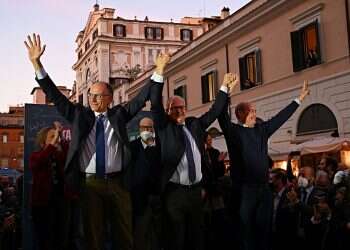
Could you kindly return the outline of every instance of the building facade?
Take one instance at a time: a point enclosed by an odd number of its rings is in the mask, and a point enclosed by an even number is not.
[[[350,39],[349,0],[310,0],[306,1],[296,0],[254,0],[249,3],[228,17],[221,23],[174,54],[166,73],[167,79],[163,95],[165,100],[175,94],[185,97],[189,114],[197,116],[207,111],[214,99],[226,72],[235,72],[239,74],[240,82],[231,95],[231,107],[232,119],[235,123],[234,107],[240,102],[249,101],[256,104],[258,116],[265,120],[269,119],[299,95],[304,80],[309,80],[311,93],[295,113],[271,138],[269,144],[269,152],[274,158],[283,157],[298,144],[312,139],[336,136],[343,138],[350,137]],[[142,84],[142,80],[136,80],[128,94],[132,97]],[[222,137],[216,140],[217,146],[224,150],[224,141]],[[217,122],[212,126],[219,128]]]
[[[10,107],[8,113],[0,113],[0,168],[10,168],[18,170],[23,170],[24,164],[23,160],[24,146],[24,107]]]
[[[93,11],[91,11],[85,28],[79,33],[76,40],[77,46],[77,60],[73,67],[76,73],[75,99],[80,103],[87,105],[87,94],[89,86],[96,81],[111,83],[114,89],[114,104],[122,103],[126,101],[125,91],[129,88],[129,84],[141,74],[151,68],[158,53],[163,52],[173,53],[222,21],[221,17],[203,18],[197,18],[185,17],[179,23],[171,21],[169,22],[158,22],[149,20],[147,16],[143,21],[136,18],[133,20],[123,18],[119,16],[115,16],[115,9],[109,8],[100,9],[99,5],[95,5]],[[224,17],[228,15],[230,9],[223,9],[222,16]]]

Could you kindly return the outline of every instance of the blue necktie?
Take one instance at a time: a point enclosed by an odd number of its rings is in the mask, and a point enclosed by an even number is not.
[[[196,177],[196,172],[194,158],[192,149],[190,140],[189,139],[186,133],[184,128],[183,127],[183,131],[185,143],[185,150],[188,163],[188,173],[190,182],[192,183],[195,181]]]
[[[98,116],[96,126],[96,177],[104,178],[105,172],[105,146],[104,129],[104,125],[103,123],[104,117],[102,114]]]

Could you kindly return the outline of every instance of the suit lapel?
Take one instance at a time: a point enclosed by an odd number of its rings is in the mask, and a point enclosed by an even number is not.
[[[108,121],[109,119],[111,125],[113,128],[114,132],[117,137],[118,141],[123,142],[122,138],[121,137],[118,125],[118,120],[116,115],[115,114],[115,109],[109,109],[108,108],[107,113]]]

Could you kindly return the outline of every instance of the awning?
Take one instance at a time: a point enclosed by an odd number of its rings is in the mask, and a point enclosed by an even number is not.
[[[338,151],[344,148],[345,147],[350,147],[350,138],[328,137],[326,138],[310,140],[300,144],[294,146],[292,150],[293,151],[300,151],[301,155],[318,153],[334,151]]]

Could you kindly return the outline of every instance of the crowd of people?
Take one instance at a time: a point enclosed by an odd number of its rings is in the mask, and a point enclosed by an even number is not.
[[[33,34],[25,43],[39,84],[61,114],[72,126],[72,138],[68,148],[60,139],[60,133],[58,124],[40,131],[38,135],[39,151],[32,153],[30,163],[33,174],[33,188],[32,215],[37,249],[78,249],[97,250],[101,249],[186,250],[226,249],[259,250],[278,249],[341,250],[349,248],[350,221],[349,212],[349,170],[330,158],[323,158],[319,166],[301,166],[298,176],[294,176],[289,163],[287,170],[272,169],[272,162],[268,155],[268,140],[293,114],[310,91],[306,80],[299,96],[272,118],[266,121],[258,120],[254,104],[245,102],[236,105],[235,112],[238,122],[233,124],[228,114],[229,94],[238,82],[237,75],[230,73],[224,75],[222,85],[210,109],[198,117],[187,116],[185,100],[179,96],[171,96],[163,106],[162,98],[165,66],[171,61],[169,54],[160,54],[155,61],[155,72],[136,97],[125,104],[112,107],[113,91],[108,83],[98,82],[91,84],[88,94],[89,107],[71,103],[57,88],[45,70],[40,60],[45,50],[38,35]],[[227,155],[213,148],[211,135],[205,131],[217,118],[226,141],[230,167],[228,172],[224,162]],[[140,138],[130,143],[125,125],[145,106],[147,99],[151,102],[152,117],[143,118],[139,123]]]
[[[2,175],[0,178],[0,249],[16,250],[20,248],[22,240],[21,210],[22,192],[23,184],[23,180],[22,176],[16,179],[6,175]]]

